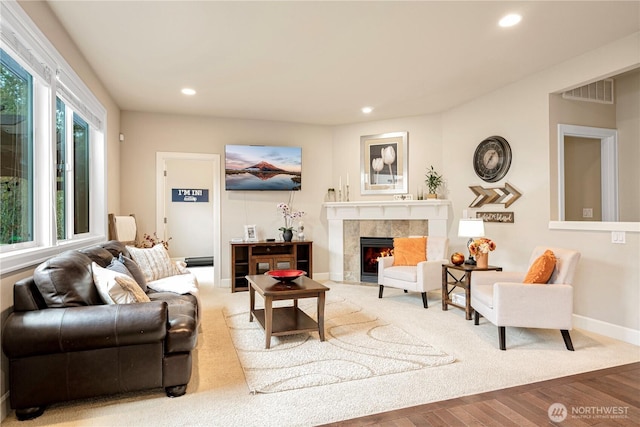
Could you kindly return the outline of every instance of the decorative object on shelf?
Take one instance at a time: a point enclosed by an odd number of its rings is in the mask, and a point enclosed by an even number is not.
[[[498,181],[504,177],[508,171],[510,167],[512,157],[511,148],[508,142],[502,136],[491,136],[480,142],[475,151],[473,159],[473,164],[476,174],[483,180],[487,182],[494,182]]]
[[[468,265],[476,265],[476,262],[471,253],[470,247],[474,240],[472,239],[484,236],[484,222],[480,219],[469,218],[459,220],[458,237],[468,237],[467,247],[469,248],[469,257],[464,263]]]
[[[304,225],[302,221],[300,221],[298,227],[298,231],[297,236],[299,241],[303,241],[305,240],[304,229]]]
[[[244,228],[244,241],[249,242],[258,242],[256,225],[245,225]]]
[[[451,259],[451,263],[455,265],[459,265],[463,264],[465,260],[465,256],[461,253],[460,252],[456,252],[452,254]]]
[[[143,236],[142,240],[136,244],[136,247],[143,248],[151,248],[158,244],[163,244],[164,248],[168,250],[169,242],[172,238],[170,237],[166,240],[161,240],[157,235],[155,231],[152,236],[146,233]]]
[[[436,172],[432,164],[425,175],[426,176],[425,183],[428,189],[427,199],[437,199],[437,192],[438,188],[442,185],[444,181],[442,175]]]
[[[394,200],[413,200],[413,195],[411,194],[404,194],[400,195],[394,195]]]
[[[361,136],[361,194],[398,194],[407,193],[408,185],[407,181],[408,171],[408,161],[407,150],[408,132],[393,132],[384,134]]]
[[[291,242],[293,237],[293,230],[291,229],[284,229],[282,235],[282,237],[283,241],[287,242]]]
[[[336,193],[334,188],[329,188],[327,194],[327,202],[336,202]]]
[[[468,246],[470,254],[475,255],[476,257],[476,266],[479,268],[488,268],[488,256],[489,252],[496,249],[496,244],[491,240],[485,237],[481,237],[472,241]]]
[[[308,274],[304,271],[300,270],[271,270],[264,273],[275,279],[286,282],[292,281],[299,277]]]
[[[484,188],[480,186],[471,186],[469,187],[476,197],[469,207],[475,208],[483,206],[486,204],[503,204],[506,209],[523,195],[507,182],[503,188],[502,188]]]
[[[293,200],[293,192],[290,192],[289,203],[282,203],[282,202],[277,205],[277,210],[282,214],[284,221],[284,226],[279,228],[282,233],[283,240],[289,242],[292,240],[293,234],[293,221],[305,215],[305,212],[299,211],[295,211],[291,208]]]

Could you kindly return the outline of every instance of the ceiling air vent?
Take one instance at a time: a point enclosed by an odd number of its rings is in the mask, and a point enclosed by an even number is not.
[[[562,96],[566,99],[585,101],[612,104],[614,103],[614,79],[605,79],[564,92]]]

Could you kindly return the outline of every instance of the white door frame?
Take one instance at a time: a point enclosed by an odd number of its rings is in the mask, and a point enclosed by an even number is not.
[[[602,221],[608,222],[613,221],[618,221],[618,181],[617,166],[618,162],[617,147],[617,130],[613,129],[591,127],[574,125],[558,124],[558,185],[559,189],[558,193],[559,221],[565,221],[565,191],[564,168],[564,137],[569,136],[596,139],[601,140],[601,175],[602,195],[601,199],[602,211]]]
[[[212,193],[213,211],[213,235],[211,236],[213,243],[214,271],[214,286],[221,286],[220,274],[221,228],[220,217],[221,219],[220,204],[220,154],[191,153],[171,152],[156,152],[156,230],[165,230],[165,217],[166,195],[164,190],[165,170],[166,161],[173,159],[187,160],[210,161],[213,169]]]

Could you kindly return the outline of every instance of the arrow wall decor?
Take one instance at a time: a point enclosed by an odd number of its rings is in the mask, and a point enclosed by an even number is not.
[[[504,204],[506,209],[508,207],[521,197],[522,193],[519,192],[507,182],[503,188],[484,188],[480,186],[471,186],[469,187],[476,197],[469,207],[475,208],[480,207],[486,204]]]

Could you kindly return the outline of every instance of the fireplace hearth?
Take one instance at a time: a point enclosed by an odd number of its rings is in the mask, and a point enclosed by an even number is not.
[[[377,283],[377,277],[378,265],[377,258],[383,256],[391,256],[393,253],[393,238],[387,237],[360,237],[360,246],[361,262],[360,281],[362,282]]]

